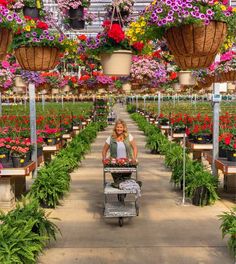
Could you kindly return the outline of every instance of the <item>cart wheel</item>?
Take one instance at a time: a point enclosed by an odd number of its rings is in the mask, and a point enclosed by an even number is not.
[[[139,207],[137,205],[136,210],[136,215],[139,216]]]
[[[119,226],[122,227],[123,225],[123,218],[121,217],[119,217]]]

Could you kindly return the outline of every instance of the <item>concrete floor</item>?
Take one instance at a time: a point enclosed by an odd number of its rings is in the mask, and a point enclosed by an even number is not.
[[[106,138],[112,131],[111,125],[105,132],[101,132],[92,146],[92,150],[86,157],[79,168],[71,174],[71,190],[60,207],[53,211],[51,217],[58,217],[62,221],[55,221],[61,230],[63,237],[59,236],[57,241],[51,243],[39,260],[40,264],[72,264],[76,263],[83,264],[137,264],[141,263],[156,264],[233,264],[234,260],[229,255],[225,240],[222,240],[217,216],[228,209],[232,204],[219,201],[215,205],[202,208],[190,205],[180,206],[181,194],[178,190],[174,190],[169,181],[171,173],[164,166],[163,158],[157,155],[151,155],[145,148],[145,137],[123,109],[116,107],[118,115],[128,123],[129,130],[135,137],[139,150],[139,179],[143,181],[142,196],[140,200],[140,216],[125,220],[123,228],[119,227],[117,219],[104,219],[102,214],[103,202],[103,182],[101,156],[101,150]]]

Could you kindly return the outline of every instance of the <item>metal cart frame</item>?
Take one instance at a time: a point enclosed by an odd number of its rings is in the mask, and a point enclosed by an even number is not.
[[[119,195],[126,194],[131,194],[135,195],[136,193],[134,191],[128,190],[123,190],[116,188],[112,187],[111,182],[107,182],[106,178],[106,174],[109,173],[135,173],[135,178],[133,177],[131,178],[137,180],[138,178],[138,170],[137,166],[135,167],[104,167],[103,169],[103,173],[104,201],[104,217],[109,218],[118,218],[118,222],[120,227],[124,226],[123,225],[123,218],[127,218],[137,216],[139,215],[139,207],[137,202],[138,198],[134,197],[133,201],[131,201],[123,203],[118,199],[118,201],[113,202],[109,202],[108,197],[110,195],[117,195],[117,197],[119,197]]]

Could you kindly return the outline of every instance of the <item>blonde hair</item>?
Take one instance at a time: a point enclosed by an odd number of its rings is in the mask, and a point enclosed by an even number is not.
[[[122,125],[124,129],[123,134],[125,140],[128,136],[128,131],[126,122],[121,119],[118,119],[115,124],[113,129],[112,138],[117,138],[116,127],[121,124]]]

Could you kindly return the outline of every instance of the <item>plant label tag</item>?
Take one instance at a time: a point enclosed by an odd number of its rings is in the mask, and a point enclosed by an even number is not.
[[[48,142],[52,142],[52,140],[50,139],[48,139]]]
[[[212,102],[218,103],[221,102],[222,96],[219,94],[213,94],[212,97]]]
[[[236,153],[233,153],[233,157],[236,157]]]

